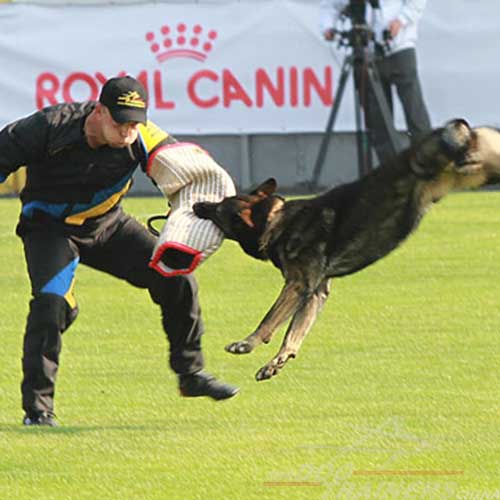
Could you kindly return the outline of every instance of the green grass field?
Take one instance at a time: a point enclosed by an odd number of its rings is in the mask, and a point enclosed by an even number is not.
[[[205,399],[179,398],[175,378],[167,364],[167,349],[157,309],[148,299],[148,294],[83,266],[78,269],[75,292],[82,312],[65,336],[55,404],[61,428],[25,428],[21,426],[20,390],[22,338],[30,293],[20,241],[13,235],[20,202],[12,199],[0,199],[1,289],[0,315],[2,351],[0,370],[0,491],[2,499],[178,499],[182,500],[269,499],[500,499],[500,192],[453,194],[434,207],[408,242],[392,254],[358,274],[334,282],[331,297],[300,352],[274,380],[256,383],[253,374],[278,350],[283,331],[270,344],[249,355],[237,357],[224,352],[223,345],[251,333],[282,287],[280,275],[270,264],[250,260],[231,241],[197,271],[206,327],[204,346],[209,371],[242,388],[239,397],[220,403]],[[129,199],[124,206],[141,220],[165,209],[162,198]]]

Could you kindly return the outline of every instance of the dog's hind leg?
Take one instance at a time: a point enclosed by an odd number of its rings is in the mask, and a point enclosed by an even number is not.
[[[225,347],[225,350],[234,354],[245,354],[251,352],[254,348],[262,343],[268,343],[271,339],[274,332],[279,326],[293,315],[301,306],[304,299],[303,284],[296,281],[288,281],[281,291],[279,296],[258,327],[252,334],[241,340],[230,344]]]
[[[328,297],[330,289],[330,279],[325,279],[320,285],[310,298],[295,314],[286,334],[280,350],[274,358],[256,373],[256,379],[259,381],[268,379],[278,374],[289,359],[296,356],[305,337],[314,323],[316,318],[322,307]]]

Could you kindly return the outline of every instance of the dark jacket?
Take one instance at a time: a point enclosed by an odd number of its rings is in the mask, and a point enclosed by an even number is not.
[[[26,185],[21,194],[22,206],[22,218],[35,219],[42,216],[44,220],[48,217],[69,225],[82,226],[89,220],[101,217],[117,207],[121,199],[131,186],[133,173],[139,164],[145,170],[149,153],[167,142],[176,142],[173,138],[150,122],[145,126],[141,126],[138,139],[130,146],[120,149],[103,146],[93,150],[87,143],[83,128],[85,120],[97,103],[90,101],[82,103],[65,103],[45,108],[27,117],[13,122],[0,131],[0,180],[4,180],[10,173],[25,165],[27,169]]]

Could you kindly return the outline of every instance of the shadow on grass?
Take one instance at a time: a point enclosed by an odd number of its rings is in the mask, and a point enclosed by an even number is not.
[[[20,424],[0,424],[0,433],[10,434],[8,433],[29,435],[30,434],[34,434],[38,435],[43,434],[61,434],[66,435],[79,434],[91,432],[114,431],[126,431],[131,432],[138,431],[140,432],[145,431],[164,430],[164,427],[157,425],[118,425],[72,426],[64,426],[62,425],[58,427],[40,426],[33,426],[27,427]]]

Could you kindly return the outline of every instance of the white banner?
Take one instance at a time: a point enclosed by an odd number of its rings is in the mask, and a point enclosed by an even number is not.
[[[318,1],[269,0],[196,3],[164,3],[105,6],[92,5],[52,6],[5,4],[0,5],[0,90],[3,97],[0,109],[0,126],[42,107],[64,101],[96,99],[104,80],[122,72],[138,77],[147,86],[150,96],[150,118],[170,132],[180,134],[314,132],[323,130],[333,101],[344,52],[335,50],[321,39],[318,26]],[[451,117],[464,116],[474,123],[497,123],[500,118],[495,106],[500,78],[497,21],[500,15],[500,3],[487,0],[430,0],[422,22],[418,54],[424,93],[434,125],[440,124]],[[336,124],[336,130],[349,130],[354,128],[353,99],[349,83]],[[404,126],[398,111],[398,125]]]

